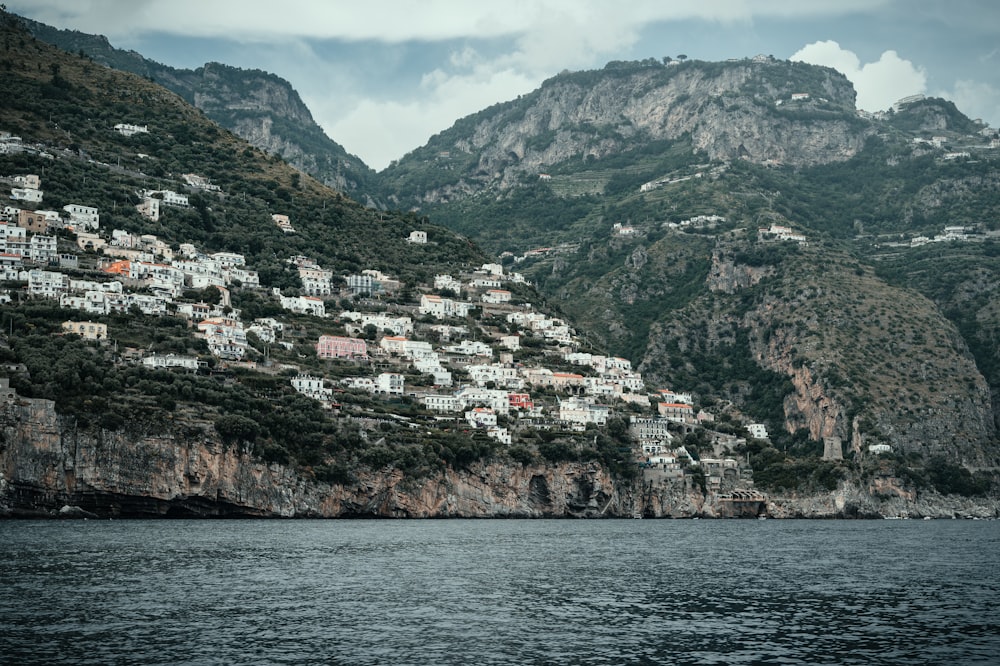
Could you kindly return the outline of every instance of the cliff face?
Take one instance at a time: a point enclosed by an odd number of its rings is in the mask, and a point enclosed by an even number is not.
[[[168,432],[82,430],[56,414],[51,401],[18,399],[3,404],[0,414],[0,517],[72,515],[139,517],[173,516],[340,517],[436,518],[451,517],[751,517],[765,513],[777,517],[869,517],[881,515],[987,516],[999,514],[994,502],[927,497],[893,487],[893,480],[877,479],[870,488],[841,487],[837,492],[815,496],[757,497],[758,501],[736,506],[729,493],[704,493],[688,479],[666,483],[617,481],[597,464],[564,464],[545,467],[495,463],[477,465],[469,470],[448,470],[434,478],[410,479],[393,469],[362,473],[350,486],[319,483],[285,466],[260,463],[242,449],[223,445],[205,424],[178,424]]]
[[[158,82],[182,95],[210,118],[256,147],[270,154],[278,155],[297,168],[342,191],[353,191],[371,175],[366,165],[327,137],[290,83],[279,77],[259,70],[245,70],[217,63],[209,63],[195,70],[162,69]]]
[[[280,77],[260,70],[247,70],[216,63],[209,63],[195,70],[179,69],[150,60],[135,52],[114,48],[104,36],[59,29],[26,19],[20,19],[36,38],[73,53],[84,53],[98,63],[148,78],[176,93],[201,110],[215,122],[267,153],[280,156],[296,168],[339,190],[354,193],[374,175],[359,158],[348,154],[344,148],[325,135],[291,84]]]
[[[750,357],[758,367],[788,378],[791,388],[783,399],[781,427],[790,434],[805,430],[813,442],[837,436],[860,456],[872,444],[889,444],[896,453],[915,453],[928,460],[940,456],[971,467],[994,466],[999,458],[989,388],[958,331],[929,300],[912,290],[888,285],[843,254],[795,243],[748,242],[745,231],[718,237],[705,283],[710,293],[653,327],[641,369],[644,374],[669,385],[690,354],[716,351],[745,333]]]
[[[872,129],[854,116],[855,93],[849,81],[833,70],[794,63],[688,63],[674,67],[654,66],[561,75],[547,81],[539,90],[493,111],[480,113],[432,139],[433,150],[461,156],[464,172],[457,179],[453,168],[446,173],[446,182],[414,193],[425,203],[439,203],[489,188],[505,189],[516,184],[526,175],[539,174],[554,165],[577,159],[599,162],[604,158],[631,151],[639,153],[652,142],[689,140],[695,152],[710,160],[746,159],[758,163],[779,163],[800,166],[847,159],[858,152]],[[408,172],[425,155],[415,154],[400,161],[399,173]],[[792,94],[810,91],[808,98],[791,102]],[[381,175],[391,183],[396,177],[392,167]]]
[[[50,512],[68,504],[99,515],[153,516],[157,515],[307,517],[369,516],[390,517],[575,517],[632,514],[630,490],[618,488],[605,471],[596,465],[571,464],[548,467],[529,467],[495,464],[481,465],[470,471],[449,469],[436,478],[414,480],[393,469],[361,473],[356,484],[345,486],[318,483],[282,465],[258,463],[248,452],[221,443],[207,424],[183,424],[166,433],[78,429],[55,414],[53,403],[42,400],[18,400],[4,405],[0,454],[0,516]]]

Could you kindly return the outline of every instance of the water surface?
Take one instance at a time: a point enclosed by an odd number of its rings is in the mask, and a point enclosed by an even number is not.
[[[998,664],[1000,657],[1000,521],[696,521],[644,520],[572,521],[537,520],[295,521],[0,521],[0,663],[21,664],[819,664]]]

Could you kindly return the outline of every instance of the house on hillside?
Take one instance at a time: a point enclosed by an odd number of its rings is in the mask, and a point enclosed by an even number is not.
[[[288,216],[283,214],[272,214],[272,220],[281,231],[285,233],[294,233],[295,231]]]
[[[76,231],[91,231],[99,228],[100,218],[98,208],[76,204],[68,204],[62,208],[70,216],[67,225],[71,227]]]
[[[363,339],[328,335],[321,335],[316,345],[317,357],[325,359],[368,359],[367,343]]]
[[[302,394],[319,401],[328,401],[332,399],[333,392],[332,389],[325,387],[323,378],[313,376],[306,374],[300,374],[289,380],[295,390]]]
[[[117,123],[113,128],[125,137],[130,137],[139,133],[148,133],[148,126],[145,125],[141,126],[125,123]]]
[[[695,412],[692,405],[684,403],[672,403],[660,402],[658,405],[658,411],[659,415],[671,421],[682,423],[692,424],[696,422]]]
[[[142,358],[142,364],[150,367],[159,368],[179,368],[188,370],[197,371],[200,365],[207,365],[203,362],[200,362],[196,357],[171,354],[152,354]]]
[[[160,215],[160,200],[153,197],[144,197],[141,203],[135,206],[136,210],[144,217],[152,221],[159,221]]]
[[[67,321],[62,323],[61,327],[64,332],[76,334],[87,340],[107,340],[107,325],[102,323],[96,323],[89,321],[85,322],[75,321]]]

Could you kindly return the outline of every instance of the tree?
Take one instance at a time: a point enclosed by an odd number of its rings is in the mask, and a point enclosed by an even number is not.
[[[257,422],[245,416],[234,414],[230,414],[221,417],[215,421],[214,425],[216,430],[226,443],[245,442],[254,442],[259,434],[260,428]]]

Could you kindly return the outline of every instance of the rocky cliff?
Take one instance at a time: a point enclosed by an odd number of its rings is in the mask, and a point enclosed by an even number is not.
[[[812,442],[838,436],[859,457],[873,444],[888,444],[895,452],[916,454],[927,459],[939,456],[973,467],[994,466],[1000,460],[988,386],[958,331],[928,299],[909,289],[888,286],[846,254],[808,244],[752,242],[751,232],[739,231],[717,237],[706,282],[710,292],[652,328],[642,367],[644,374],[671,384],[687,366],[693,379],[705,370],[691,366],[692,358],[708,352],[730,357],[740,336],[747,335],[747,352],[759,368],[786,378],[791,384],[780,405],[781,427],[788,433],[805,431]],[[730,371],[734,401],[742,404],[755,379],[745,371]]]
[[[87,517],[376,517],[395,518],[492,517],[649,517],[774,517],[991,516],[1000,514],[997,502],[931,497],[900,489],[893,480],[881,479],[867,489],[846,485],[829,494],[770,498],[755,492],[747,503],[733,500],[740,493],[704,492],[688,478],[669,482],[615,480],[597,464],[530,466],[498,462],[474,465],[468,470],[449,469],[434,477],[412,480],[393,468],[358,473],[356,483],[337,485],[321,483],[287,466],[261,463],[245,450],[222,444],[207,424],[178,423],[168,432],[140,432],[126,427],[120,430],[82,429],[56,413],[51,401],[13,398],[1,406],[0,421],[0,517],[82,516]]]
[[[632,515],[630,488],[620,488],[599,465],[569,464],[550,467],[528,467],[495,463],[478,465],[469,470],[447,470],[436,477],[414,480],[393,469],[358,472],[356,484],[342,485],[319,483],[287,466],[261,463],[245,450],[222,444],[208,423],[180,423],[169,432],[140,432],[126,427],[121,430],[81,429],[57,414],[50,400],[15,399],[3,405],[0,453],[0,515],[45,515],[67,504],[96,515],[142,516],[391,517],[573,517]]]
[[[381,174],[382,180],[425,204],[452,200],[491,188],[506,189],[528,177],[573,160],[596,163],[619,154],[634,153],[637,160],[652,147],[685,139],[705,161],[743,159],[758,163],[779,163],[799,166],[847,159],[858,152],[872,129],[854,114],[855,93],[849,81],[834,70],[797,63],[744,61],[728,63],[686,63],[669,66],[653,63],[625,63],[597,72],[564,73],[549,80],[533,93],[459,121],[453,128],[432,138],[426,148],[410,154]],[[408,181],[414,169],[421,170],[420,162],[444,161],[438,182],[424,173],[416,184]]]
[[[342,146],[327,137],[290,83],[281,77],[256,69],[243,69],[212,62],[193,70],[176,68],[145,58],[140,53],[114,48],[104,36],[59,29],[27,19],[19,19],[36,38],[73,53],[81,53],[104,65],[148,78],[176,93],[201,110],[212,120],[267,153],[280,156],[293,166],[313,176],[325,184],[361,198],[363,186],[375,175],[361,159],[349,154]],[[128,120],[142,124],[142,117]]]

